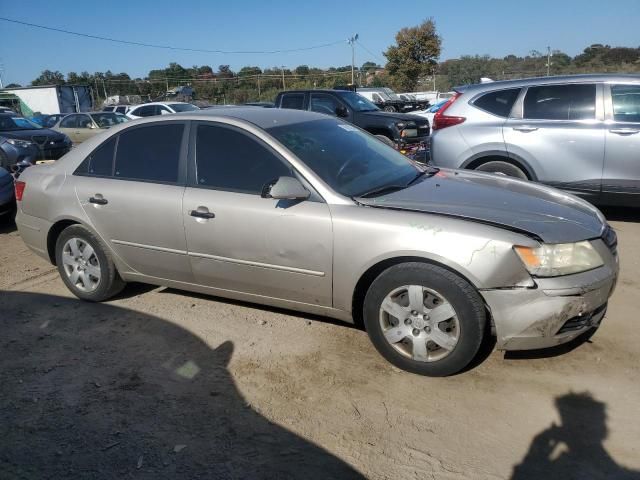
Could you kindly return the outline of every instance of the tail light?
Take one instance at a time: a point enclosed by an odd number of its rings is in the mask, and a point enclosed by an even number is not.
[[[432,130],[436,130],[445,128],[463,123],[466,119],[466,117],[454,116],[450,116],[445,114],[446,110],[462,95],[460,92],[456,92],[442,107],[435,115],[433,121]]]
[[[26,188],[26,182],[20,181],[16,181],[15,184],[15,193],[16,201],[22,201],[23,196],[25,188]]]

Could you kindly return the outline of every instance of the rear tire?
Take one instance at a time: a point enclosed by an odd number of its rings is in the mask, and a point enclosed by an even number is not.
[[[394,113],[398,111],[397,110],[394,106],[386,106],[382,109],[386,112]]]
[[[477,291],[464,279],[450,271],[438,266],[417,262],[411,262],[393,266],[384,271],[374,280],[365,296],[363,314],[366,330],[373,344],[380,354],[396,367],[414,373],[427,376],[448,376],[461,371],[473,361],[479,350],[483,339],[487,320],[483,301]]]
[[[63,230],[56,242],[55,252],[57,268],[63,281],[67,287],[74,295],[83,300],[95,302],[100,302],[108,299],[119,293],[126,284],[121,278],[118,273],[107,248],[98,237],[86,228],[80,225],[72,225]]]
[[[503,161],[489,161],[476,167],[475,170],[488,173],[504,174],[504,175],[517,178],[524,180],[529,180],[529,178],[525,171],[518,167],[510,163]]]

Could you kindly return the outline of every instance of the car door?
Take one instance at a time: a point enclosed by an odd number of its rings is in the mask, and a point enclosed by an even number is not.
[[[82,141],[80,137],[80,119],[85,115],[76,114],[72,114],[64,117],[56,129],[62,133],[66,134],[71,140],[74,144],[79,143]]]
[[[556,84],[533,86],[525,88],[514,111],[503,127],[503,135],[508,154],[518,161],[523,162],[534,172],[537,180],[543,183],[595,197],[599,196],[604,158],[605,126],[602,93],[602,85],[593,83]]]
[[[90,115],[82,114],[84,115],[78,115],[78,127],[75,132],[75,138],[74,143],[81,143],[95,135],[99,131],[99,127],[95,123]]]
[[[185,171],[187,136],[187,126],[185,122],[160,122],[131,127],[110,138],[87,157],[73,177],[77,196],[93,228],[113,250],[130,268],[130,273],[165,279],[192,282],[191,268],[186,252],[186,242],[183,223],[182,206],[186,175]]]
[[[332,225],[328,206],[316,193],[307,201],[285,201],[262,197],[264,187],[280,177],[297,175],[289,164],[264,142],[253,135],[237,127],[214,122],[202,122],[192,126],[190,177],[184,200],[184,220],[189,255],[196,283],[223,290],[320,306],[330,306],[332,289]]]
[[[640,200],[640,84],[617,84],[605,85],[606,134],[605,155],[602,186],[603,195],[607,200],[616,203],[629,203],[637,205]]]

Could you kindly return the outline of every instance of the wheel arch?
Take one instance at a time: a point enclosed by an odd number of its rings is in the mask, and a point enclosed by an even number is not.
[[[55,249],[57,241],[60,235],[64,230],[70,226],[75,225],[84,225],[76,219],[66,218],[57,221],[50,227],[48,232],[46,241],[47,251],[50,261],[53,265],[57,265],[56,262],[56,254]]]
[[[503,151],[491,151],[475,154],[464,162],[463,162],[460,168],[473,170],[479,166],[490,161],[501,161],[510,164],[523,170],[527,176],[529,180],[534,181],[538,180],[534,170],[528,162],[520,157],[510,155]]]
[[[477,280],[475,281],[468,275],[450,265],[431,258],[412,255],[402,255],[387,258],[380,260],[365,270],[358,279],[354,288],[352,298],[351,313],[354,324],[360,327],[364,327],[363,314],[364,299],[369,288],[375,279],[385,270],[393,266],[404,263],[415,262],[429,264],[443,268],[462,278],[477,290],[479,288]]]

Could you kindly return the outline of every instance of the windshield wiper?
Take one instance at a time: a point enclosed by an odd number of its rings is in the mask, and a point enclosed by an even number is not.
[[[369,198],[374,196],[378,196],[384,194],[404,189],[408,185],[400,184],[392,184],[390,185],[385,185],[372,189],[361,194],[354,196],[357,198]]]
[[[419,179],[424,176],[432,176],[438,172],[439,172],[439,168],[430,166],[427,166],[424,170],[420,170],[413,179],[409,181],[406,185],[407,187],[413,184]]]

